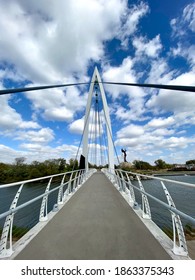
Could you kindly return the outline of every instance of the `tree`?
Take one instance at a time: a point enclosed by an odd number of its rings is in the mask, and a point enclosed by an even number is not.
[[[189,164],[195,164],[195,160],[188,160],[190,161],[186,161],[187,166]]]
[[[69,164],[67,166],[68,171],[77,170],[79,165],[78,164],[78,160],[72,159],[72,157],[69,161]]]
[[[161,159],[159,159],[154,162],[157,168],[160,169],[165,169],[167,166],[166,162]]]
[[[133,163],[136,169],[143,170],[153,169],[152,168],[152,167],[149,163],[144,161],[134,160]]]
[[[61,172],[65,172],[66,162],[66,160],[62,158],[60,158],[59,161],[59,170],[60,174]]]

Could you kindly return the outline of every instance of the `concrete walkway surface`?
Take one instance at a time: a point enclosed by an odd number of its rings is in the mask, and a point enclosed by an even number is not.
[[[72,197],[59,212],[21,252],[17,255],[15,259],[26,260],[102,260],[143,260],[147,259],[158,260],[172,259],[170,257],[133,211],[124,199],[102,172],[95,172],[86,182]]]

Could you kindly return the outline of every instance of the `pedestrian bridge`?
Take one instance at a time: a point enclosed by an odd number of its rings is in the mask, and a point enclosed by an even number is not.
[[[145,191],[141,175],[136,175],[137,187],[132,179],[135,174],[120,170],[110,171],[105,169],[101,171],[89,170],[87,171],[75,171],[27,181],[1,186],[0,190],[13,188],[17,190],[9,210],[0,215],[0,221],[5,219],[0,246],[0,258],[5,259],[14,259],[23,260],[32,259],[60,260],[64,259],[69,260],[125,260],[152,259],[156,260],[181,259],[189,259],[193,257],[189,252],[180,218],[180,215],[195,225],[195,218],[178,211],[164,183],[171,180],[154,177],[161,185],[167,198],[168,204],[153,197],[172,218],[174,230],[172,240],[153,222],[148,198],[152,199],[151,195]],[[13,225],[23,221],[28,225],[34,218],[36,223],[22,236],[17,241],[14,235]],[[34,197],[25,201],[29,187]],[[44,192],[40,194],[41,183],[45,181]],[[194,185],[181,182],[175,184],[183,184],[194,188]],[[141,204],[137,204],[139,192],[141,196]],[[35,218],[37,207],[39,213],[37,221]],[[38,185],[39,195],[34,193]],[[52,208],[48,205],[52,203]]]
[[[186,183],[128,172],[120,169],[120,162],[115,169],[114,144],[108,107],[102,81],[96,67],[90,85],[89,94],[86,109],[83,133],[83,146],[80,158],[79,171],[73,167],[73,171],[0,186],[0,259],[68,259],[72,260],[81,259],[109,260],[140,259],[186,259],[195,258],[195,247],[186,241],[186,234],[181,223],[186,220],[192,229],[195,224],[194,199],[190,206],[191,214],[186,213],[176,206],[167,186],[167,184],[186,186],[185,193],[190,193],[189,189],[195,190],[195,184]],[[164,85],[154,85],[111,83],[107,84],[117,84],[131,86],[151,87],[174,90],[195,91],[194,87]],[[68,84],[64,85],[48,86],[6,90],[1,90],[0,95],[28,91],[76,85],[81,84]],[[157,183],[156,188],[157,194],[161,194],[161,199],[148,191],[154,188],[145,189],[144,181],[155,180]],[[108,166],[108,169],[97,170],[88,168],[89,162],[98,163],[106,158],[107,162],[99,165]],[[103,145],[102,139],[99,143],[96,139],[101,138],[103,129],[107,132],[107,143]],[[166,235],[157,222],[162,219],[169,229]],[[92,98],[94,98],[94,114],[90,112],[92,105]],[[89,158],[89,151],[92,147],[92,159]],[[153,209],[161,209],[157,214],[153,213]],[[126,159],[126,150],[122,149],[124,153]],[[88,139],[91,134],[91,143]]]

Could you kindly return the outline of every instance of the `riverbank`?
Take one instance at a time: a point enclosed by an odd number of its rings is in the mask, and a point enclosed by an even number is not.
[[[153,172],[152,175],[150,171],[150,174],[153,176],[159,177],[164,176],[195,176],[195,171],[169,171],[161,170],[163,171]],[[146,173],[145,175],[147,175]]]
[[[158,177],[171,176],[195,176],[195,171],[170,171],[166,170],[162,169],[164,170],[153,171],[149,170],[134,170],[131,172],[136,173],[137,173],[141,175],[140,178],[143,180],[151,180],[153,176],[154,177]],[[131,180],[137,180],[136,176],[132,174],[133,175],[129,174]],[[147,176],[151,176],[151,178],[145,177]]]
[[[160,177],[163,176],[187,176],[185,175],[190,176],[195,176],[195,171],[186,170],[184,171],[171,171],[166,169],[162,169],[162,170],[132,170],[130,172],[141,174],[144,176],[144,175]]]

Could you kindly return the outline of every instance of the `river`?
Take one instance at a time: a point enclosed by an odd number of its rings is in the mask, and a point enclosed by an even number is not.
[[[178,210],[179,210],[195,218],[195,188],[175,184],[166,182],[165,184],[171,195]],[[18,227],[24,228],[28,227],[29,228],[33,227],[37,222],[39,218],[39,213],[41,204],[41,200],[40,200],[27,207],[15,214],[14,220],[14,224]],[[149,202],[151,209],[152,218],[155,223],[160,227],[164,229],[171,229],[171,216],[170,212],[161,206],[153,200],[149,198]],[[43,193],[46,187],[46,183],[43,182],[39,183],[34,183],[30,185],[25,186],[21,194],[18,204],[19,205]],[[144,180],[143,183],[146,192],[147,192],[167,203],[165,195],[159,180]],[[0,214],[8,210],[10,204],[13,199],[18,187],[9,187],[11,188],[0,189]],[[186,182],[191,183],[195,185],[195,176],[165,176],[161,177],[164,178]],[[48,211],[51,211],[53,207],[57,200],[57,196],[58,192],[56,191],[49,197],[48,204]],[[137,202],[141,204],[141,196],[138,191],[135,190],[136,198]],[[188,224],[187,220],[181,219],[184,225]],[[3,218],[0,222],[0,227],[2,227],[4,222]],[[133,181],[133,184],[137,185],[137,181]],[[56,184],[52,186],[52,188],[56,186]]]
[[[162,178],[194,184],[194,188],[192,187],[184,186],[168,182],[164,182],[164,183],[168,190],[174,202],[177,209],[195,218],[195,176],[163,176]],[[171,222],[171,215],[169,210],[167,210],[149,197],[149,202],[153,221],[159,226],[164,229],[171,228],[172,223]],[[166,200],[165,194],[162,188],[160,181],[156,180],[146,180],[142,182],[146,192],[147,192],[167,203],[167,198]],[[141,203],[141,196],[136,192],[137,197],[138,199],[138,203]],[[184,225],[188,224],[189,222],[181,217],[181,219]],[[135,180],[134,184],[137,185],[137,183]]]

